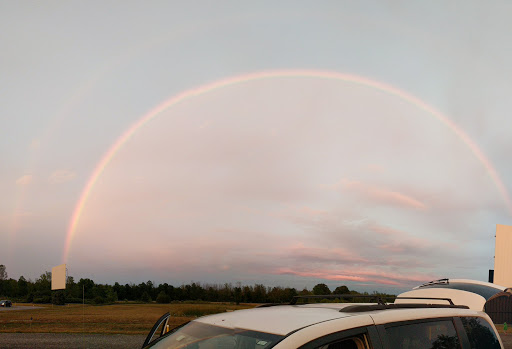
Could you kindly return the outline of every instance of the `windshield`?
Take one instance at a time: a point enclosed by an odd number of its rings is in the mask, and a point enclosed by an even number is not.
[[[260,332],[241,329],[234,329],[215,326],[192,321],[188,324],[165,336],[158,340],[148,347],[162,349],[162,348],[171,349],[179,348],[196,349],[212,349],[216,348],[231,349],[260,349],[269,348],[275,345],[283,336]]]

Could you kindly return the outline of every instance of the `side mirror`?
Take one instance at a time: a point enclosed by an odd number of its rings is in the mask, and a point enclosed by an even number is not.
[[[170,317],[170,313],[168,312],[167,312],[156,321],[151,330],[146,338],[142,347],[143,348],[150,344],[153,340],[153,338],[158,329],[161,327],[160,334],[159,338],[169,331],[168,326],[168,321]]]

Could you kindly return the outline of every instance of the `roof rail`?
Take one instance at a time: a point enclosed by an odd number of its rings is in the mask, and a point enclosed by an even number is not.
[[[410,309],[433,308],[448,308],[469,309],[469,307],[464,305],[439,304],[405,303],[400,303],[396,304],[394,303],[392,304],[387,304],[383,305],[379,304],[372,304],[350,305],[338,311],[341,312],[362,312],[378,310],[401,309]]]
[[[258,305],[254,308],[261,308],[277,306],[284,305],[281,303],[265,303],[263,304]]]
[[[440,300],[447,301],[451,306],[455,306],[455,305],[451,299],[449,298],[428,297],[412,297],[404,296],[402,297],[396,297],[395,300],[400,299],[405,299],[424,300]],[[403,304],[408,304],[406,303],[400,303]]]
[[[428,286],[433,285],[445,284],[445,285],[449,284],[449,280],[448,278],[444,278],[442,279],[434,280],[423,284],[416,287],[414,289]]]
[[[344,299],[357,298],[366,298],[371,301],[373,300],[377,303],[381,305],[385,305],[384,299],[395,299],[397,296],[389,296],[369,295],[347,294],[332,294],[330,295],[308,295],[294,296],[289,304],[291,305],[295,305],[298,299],[333,299],[340,298]]]

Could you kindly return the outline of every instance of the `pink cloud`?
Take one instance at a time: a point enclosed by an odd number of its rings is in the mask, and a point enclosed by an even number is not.
[[[325,272],[321,272],[315,271],[317,272],[296,271],[289,268],[279,268],[274,271],[275,274],[284,275],[292,275],[305,277],[325,279],[328,280],[334,280],[357,281],[369,281],[369,279],[367,278],[355,275],[337,274],[333,274]]]
[[[346,249],[341,248],[319,247],[306,247],[301,243],[299,243],[283,251],[285,255],[293,256],[302,260],[306,260],[310,261],[315,260],[321,262],[355,263],[366,263],[368,260],[353,252]]]
[[[427,249],[432,247],[432,243],[430,240],[413,236],[409,233],[399,230],[383,226],[373,225],[369,227],[373,231],[389,238],[390,239],[377,245],[379,249],[383,249],[393,253],[399,253],[411,251],[415,251],[423,249]]]
[[[310,271],[306,270],[302,271],[289,268],[277,268],[272,272],[279,275],[292,275],[311,278],[315,278],[336,281],[370,282],[377,284],[396,285],[394,286],[407,285],[434,279],[435,277],[425,274],[402,274],[387,272],[380,272],[365,270],[345,270],[342,272],[338,272],[331,270],[320,270]]]

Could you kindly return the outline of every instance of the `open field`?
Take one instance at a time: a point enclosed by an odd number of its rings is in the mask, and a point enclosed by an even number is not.
[[[49,348],[78,348],[82,347],[93,348],[139,348],[154,323],[160,316],[169,311],[173,315],[170,319],[169,323],[171,327],[177,326],[198,316],[226,311],[253,307],[255,305],[239,305],[216,303],[192,304],[131,304],[119,303],[114,305],[96,306],[88,305],[84,307],[80,305],[59,306],[18,304],[10,310],[0,312],[0,333],[2,333],[2,348],[44,347]],[[505,333],[502,325],[496,325],[506,349],[512,349],[512,327]]]
[[[194,317],[233,310],[253,307],[255,305],[240,305],[217,303],[193,304],[133,304],[117,303],[119,304],[101,306],[81,305],[53,306],[49,305],[33,307],[29,305],[17,305],[9,311],[0,312],[0,333],[79,333],[102,334],[147,334],[157,319],[166,312],[170,312],[173,316],[169,319],[169,326],[174,327],[186,322]]]
[[[30,348],[61,349],[69,348],[78,349],[102,349],[106,348],[113,349],[140,349],[146,337],[145,335],[124,335],[116,334],[112,335],[100,334],[87,334],[49,333],[1,333],[1,349],[23,349]]]

